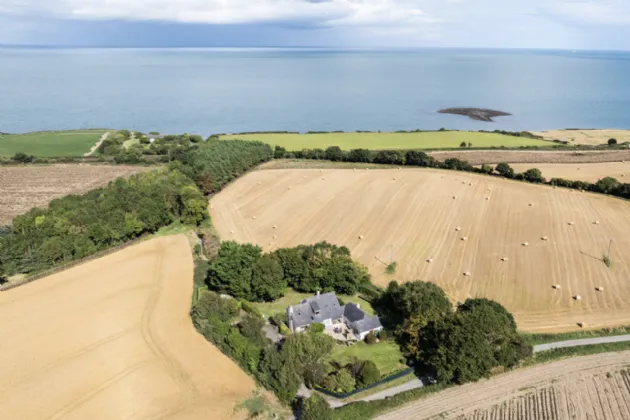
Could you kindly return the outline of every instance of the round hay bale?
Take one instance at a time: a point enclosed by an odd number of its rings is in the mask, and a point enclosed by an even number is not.
[[[273,229],[277,229],[277,225],[273,225],[272,229],[273,227]]]
[[[430,258],[426,260],[428,263],[432,263],[433,262],[433,258]]]
[[[544,241],[548,241],[548,237],[546,236],[544,236],[540,238],[542,239],[540,240]]]
[[[578,166],[577,170],[579,171],[580,169]]]
[[[523,246],[525,247],[529,246],[529,243],[527,242],[523,242],[522,245]]]
[[[394,182],[396,179],[394,176],[393,178]]]
[[[261,185],[263,183],[259,182],[258,181],[257,185]]]
[[[234,230],[230,230],[230,233],[233,234],[236,232]]]
[[[576,295],[572,298],[574,298],[574,300],[578,301],[582,300],[582,297],[580,295]]]
[[[462,180],[462,184],[465,184],[467,182],[463,181]]]
[[[467,241],[468,238],[464,236],[465,237],[461,237],[461,241]]]
[[[470,186],[472,186],[472,183],[467,184]]]
[[[320,169],[320,173],[323,173],[323,169]]]
[[[289,190],[290,190],[293,188],[291,187],[286,188]]]
[[[308,178],[306,176],[302,176],[303,180],[304,179]]]
[[[596,287],[596,291],[601,292],[605,291],[604,290],[604,288],[600,286],[598,287]]]
[[[457,231],[461,231],[461,227],[456,227],[455,230]]]
[[[599,222],[601,221],[597,220],[593,222],[593,224],[598,225],[601,223]]]
[[[214,209],[214,206],[212,205],[210,205],[210,209]]]
[[[491,199],[489,197],[485,197],[485,200],[488,201]]]
[[[273,239],[277,239],[277,235],[273,235],[272,239],[273,237]]]
[[[582,328],[586,327],[586,323],[582,322],[578,322],[577,325],[581,328]]]
[[[557,290],[562,288],[561,287],[559,284],[555,284],[551,286],[553,287],[552,288]]]
[[[487,191],[492,191],[492,188],[487,188]]]
[[[325,180],[325,177],[322,177],[322,180]]]
[[[359,235],[358,239],[359,238],[361,240],[365,239],[364,238],[364,235]]]
[[[533,206],[533,203],[529,203],[528,206],[531,207]]]
[[[252,219],[255,220],[256,220],[257,217],[256,216],[252,216]]]
[[[463,275],[469,277],[467,276],[471,276],[471,272],[464,272]]]
[[[567,225],[571,226],[575,225],[575,222],[571,221],[567,223],[569,224]]]
[[[503,257],[502,259],[501,257],[501,261],[506,262],[508,261],[508,258],[507,257]]]
[[[451,197],[454,199],[455,199],[458,197],[456,196]]]

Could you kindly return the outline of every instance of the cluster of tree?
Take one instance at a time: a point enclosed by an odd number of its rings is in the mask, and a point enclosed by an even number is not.
[[[66,262],[83,258],[102,250],[121,244],[148,232],[152,232],[175,221],[180,221],[187,224],[197,224],[207,217],[206,200],[193,181],[180,172],[161,170],[134,175],[127,180],[122,178],[113,181],[106,187],[93,190],[83,195],[73,195],[51,201],[46,209],[35,208],[23,215],[14,218],[11,233],[1,238],[3,251],[0,257],[7,273],[33,273]]]
[[[17,152],[11,159],[13,162],[20,163],[30,163],[36,160],[36,157],[33,155],[29,155],[25,153],[21,152]]]
[[[312,245],[280,249],[272,253],[263,254],[260,247],[249,244],[241,244],[231,241],[221,243],[217,258],[209,265],[207,281],[210,288],[237,298],[252,301],[271,301],[283,296],[288,286],[302,292],[333,291],[342,294],[354,294],[364,285],[369,283],[369,275],[366,268],[353,260],[348,248],[338,246],[323,242]]]
[[[217,192],[224,186],[258,164],[272,159],[273,152],[270,146],[261,142],[253,142],[238,140],[223,141],[215,140],[189,151],[185,156],[178,157],[180,169],[195,180],[204,193],[208,194]]]
[[[191,135],[186,133],[179,135],[148,135],[138,132],[132,132],[128,130],[120,130],[114,133],[110,133],[107,138],[103,141],[99,147],[99,152],[103,155],[110,156],[114,156],[116,163],[136,163],[145,160],[145,156],[157,156],[158,161],[167,162],[181,159],[186,152],[195,147],[204,140],[200,135]],[[125,148],[124,143],[129,140],[138,140],[134,143]]]
[[[332,370],[327,373],[325,365],[321,364],[315,364],[310,366],[305,372],[305,381],[306,385],[312,388],[316,386],[323,388],[336,393],[347,393],[359,388],[365,387],[377,382],[381,379],[381,374],[378,368],[374,362],[370,360],[360,360],[355,358],[348,363],[343,365],[335,361],[331,362]]]
[[[515,366],[522,359],[531,356],[532,348],[517,332],[517,327],[512,315],[498,303],[487,299],[468,299],[454,310],[448,298],[440,288],[434,284],[417,281],[399,285],[395,282],[391,282],[377,304],[393,320],[398,323],[397,334],[407,356],[417,367],[429,370],[440,383],[462,383],[476,380],[490,375],[492,369],[501,366],[508,368]]]
[[[248,315],[235,322],[239,311],[239,305],[236,300],[223,298],[212,291],[201,294],[191,313],[196,328],[227,355],[233,358],[241,367],[255,376],[262,385],[274,391],[280,400],[288,403],[294,399],[299,388],[308,372],[316,370],[312,366],[321,366],[321,361],[333,350],[334,340],[327,335],[308,332],[290,335],[279,345],[272,344],[263,334],[262,329],[264,322],[261,318]]]

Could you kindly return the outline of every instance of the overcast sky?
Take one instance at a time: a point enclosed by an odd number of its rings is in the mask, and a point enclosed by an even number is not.
[[[404,47],[469,47],[591,49],[630,50],[630,0],[0,0],[0,43],[9,44],[97,46],[249,46]]]

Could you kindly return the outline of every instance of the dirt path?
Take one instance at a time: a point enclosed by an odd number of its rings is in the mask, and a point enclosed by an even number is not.
[[[99,148],[102,143],[108,136],[110,132],[105,132],[107,133],[104,133],[96,144],[91,148],[89,152],[85,153],[84,156],[90,156]]]
[[[583,419],[593,419],[624,420],[629,418],[630,384],[627,379],[627,375],[619,371],[630,366],[630,351],[575,358],[518,370],[475,383],[470,383],[441,392],[411,403],[377,418],[381,420],[419,420],[437,417],[441,419],[467,419],[508,418],[484,416],[493,407],[498,408],[514,406],[513,401],[521,399],[531,403],[520,405],[520,412],[510,418],[527,419],[537,419],[550,418],[556,420]],[[548,389],[554,396],[551,406],[536,396]],[[551,418],[544,416],[552,412]]]
[[[187,238],[181,235],[156,239],[136,245],[114,254],[0,294],[0,319],[12,321],[0,323],[0,402],[0,419],[94,420],[127,419],[232,419],[234,404],[249,396],[255,384],[240,368],[196,332],[189,318],[192,289],[193,263]]]
[[[623,342],[630,341],[630,335],[619,335],[621,336],[600,337],[572,340],[543,344],[534,346],[534,353],[553,349],[564,348],[588,345],[611,343]]]

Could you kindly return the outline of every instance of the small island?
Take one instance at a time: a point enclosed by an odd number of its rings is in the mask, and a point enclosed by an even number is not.
[[[480,121],[493,122],[494,117],[513,115],[512,114],[500,111],[492,110],[488,109],[472,108],[446,108],[438,111],[439,113],[460,115],[467,116],[472,119]]]

